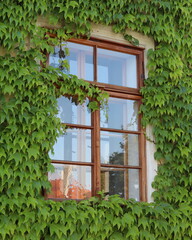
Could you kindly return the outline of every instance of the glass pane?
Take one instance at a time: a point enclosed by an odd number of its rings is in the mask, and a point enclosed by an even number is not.
[[[59,56],[60,47],[55,47],[54,53],[49,55],[49,64],[54,67],[59,67],[60,65],[60,61],[62,60],[67,59],[69,63],[70,69],[67,73],[71,74],[76,75],[80,78],[82,78],[86,80],[93,81],[94,76],[93,75],[93,47],[80,44],[72,43],[73,42],[68,42],[67,41],[66,46],[70,51],[70,55],[65,57],[64,59],[60,59]],[[66,74],[66,70],[62,70],[65,72]],[[64,47],[61,48],[64,49]]]
[[[91,114],[87,107],[88,101],[87,101],[82,105],[77,105],[67,98],[62,96],[58,100],[57,98],[58,104],[58,116],[61,120],[61,122],[65,123],[69,123],[85,125],[91,125]]]
[[[82,162],[91,162],[91,132],[90,130],[78,129],[68,129],[66,134],[63,135],[59,137],[58,138],[53,148],[54,148],[54,154],[50,154],[50,158],[53,160],[77,161]]]
[[[138,166],[139,164],[139,152],[138,135],[130,134],[126,134],[110,132],[101,131],[101,163],[106,164],[123,165]]]
[[[138,101],[115,98],[110,98],[108,104],[108,115],[106,116],[102,110],[101,113],[101,127],[108,128],[137,131],[138,129]]]
[[[133,88],[137,88],[137,68],[136,57],[137,56],[124,53],[108,50],[98,48],[98,82],[116,85],[128,87]]]
[[[126,199],[131,198],[133,198],[138,201],[140,200],[139,185],[139,170],[135,169],[111,168],[102,167],[101,170],[101,188],[105,193],[109,193],[109,195],[117,194],[121,197]]]
[[[92,181],[91,183],[92,176],[91,171],[91,167],[87,166],[68,165],[60,164],[53,164],[54,168],[55,166],[55,171],[52,173],[48,172],[48,178],[52,186],[51,192],[52,193],[48,194],[48,198],[55,198],[74,199],[83,199],[91,197],[91,189]]]

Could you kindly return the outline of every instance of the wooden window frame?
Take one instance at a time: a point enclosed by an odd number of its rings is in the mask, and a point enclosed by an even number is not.
[[[70,161],[52,160],[52,163],[63,164],[67,164],[81,166],[92,166],[92,195],[95,196],[101,190],[100,173],[101,167],[134,169],[138,169],[139,171],[140,201],[147,201],[147,197],[146,174],[146,154],[145,150],[146,148],[145,129],[142,128],[141,123],[141,114],[139,114],[138,121],[138,131],[123,130],[104,128],[100,127],[100,112],[101,111],[97,110],[91,114],[91,126],[84,125],[65,123],[69,128],[86,129],[91,130],[92,138],[92,162],[78,162]],[[144,48],[132,46],[111,41],[103,40],[96,38],[90,38],[90,40],[82,39],[73,39],[67,40],[70,42],[89,46],[93,46],[93,55],[94,77],[94,81],[86,81],[91,83],[108,92],[110,97],[121,98],[119,99],[137,100],[141,105],[142,99],[140,89],[143,85],[144,73]],[[132,88],[97,82],[97,47],[104,49],[125,53],[135,55],[137,60],[136,62],[137,66],[137,88]],[[135,134],[139,136],[139,166],[111,165],[113,164],[102,164],[100,161],[100,131],[116,132],[120,133]],[[53,199],[57,201],[65,200],[67,199]]]

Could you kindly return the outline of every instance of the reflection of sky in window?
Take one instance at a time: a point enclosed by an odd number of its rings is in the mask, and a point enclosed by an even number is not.
[[[122,86],[133,88],[137,88],[137,65],[136,56],[134,55],[119,52],[103,49],[98,48],[98,82],[117,85]],[[86,80],[92,81],[94,80],[93,67],[93,46],[87,46],[82,44],[78,44],[70,42],[66,42],[66,46],[62,46],[62,50],[66,47],[69,48],[70,54],[63,59],[59,59],[59,53],[60,47],[55,47],[55,52],[49,56],[49,64],[54,67],[60,67],[60,60],[68,59],[70,68],[68,72],[66,69],[62,70],[66,73],[70,73]]]
[[[101,136],[101,146],[100,144],[101,148],[101,163],[105,163],[107,164],[109,160],[109,144],[108,140],[109,142],[109,137],[104,137],[102,134]]]
[[[137,71],[136,56],[134,55],[119,52],[103,49],[98,48],[98,82],[106,83],[111,84],[128,87],[133,88],[137,88]]]
[[[89,49],[89,54],[88,52],[85,56],[85,76],[80,77],[83,78],[86,80],[92,81],[94,80],[93,67],[93,49],[91,46]]]
[[[68,60],[69,66],[69,71],[65,70],[64,68],[63,72],[75,75],[86,80],[93,81],[94,76],[93,75],[93,47],[80,44],[73,43],[71,42],[67,42],[66,46],[62,46],[62,49],[66,48],[65,47],[69,48],[70,55],[65,57],[65,58],[60,59],[59,57],[59,53],[60,47],[55,47],[55,52],[49,56],[49,63],[51,66],[59,68],[61,59],[62,60]]]
[[[53,149],[54,153],[49,152],[49,157],[54,160],[63,160],[64,158],[64,147],[62,147],[64,142],[64,136],[59,136],[56,141],[56,142],[53,147]]]
[[[91,125],[91,114],[87,107],[88,101],[88,99],[84,104],[80,105],[76,105],[76,104],[71,102],[68,98],[61,96],[58,100],[58,115],[57,115],[61,120],[61,122],[65,123],[69,123],[87,125]]]
[[[106,80],[108,84],[108,81],[107,81],[109,77],[108,74],[108,68],[104,66],[100,65],[98,65],[98,76],[99,82],[104,83],[106,83]]]
[[[54,150],[54,154],[50,154],[50,158],[54,160],[76,161],[87,162],[91,162],[91,131],[89,130],[72,129],[67,131],[67,134],[58,137],[56,142],[53,148]],[[88,110],[87,105],[88,101],[82,105],[74,105],[76,104],[71,102],[68,98],[62,96],[58,100],[58,116],[61,120],[61,122],[68,123],[88,125],[92,124],[91,123],[91,114]]]
[[[101,118],[100,123],[101,121],[101,127],[108,128],[118,129],[129,130],[137,131],[138,129],[138,102],[133,100],[120,99],[116,98],[110,98],[108,104],[108,120],[107,118],[104,112],[105,111],[101,111]]]
[[[141,200],[140,199],[139,184],[139,170],[133,169],[129,169],[129,198],[133,198],[137,201]]]
[[[74,130],[67,130],[67,132],[65,135],[58,137],[56,143],[55,143],[53,148],[54,152],[54,154],[49,154],[51,159],[54,160],[76,161],[85,162],[91,162],[91,132],[92,131],[88,130],[72,129]]]
[[[113,154],[115,152],[121,152],[124,151],[120,148],[120,144],[118,144],[122,141],[121,134],[111,133],[102,131],[101,134],[101,162],[104,163],[109,163],[109,156]]]
[[[70,68],[69,73],[74,75],[78,75],[77,62],[73,60],[70,60],[69,58],[69,64]],[[66,59],[68,59],[67,57]]]
[[[138,135],[130,134],[125,134],[110,132],[101,131],[101,163],[109,164],[120,164],[120,165],[124,164],[132,166],[138,166],[139,164],[139,150]],[[117,161],[114,163],[112,162],[112,155],[113,157],[115,153],[116,154],[116,159],[113,159],[113,160]],[[125,156],[127,156],[126,160]]]

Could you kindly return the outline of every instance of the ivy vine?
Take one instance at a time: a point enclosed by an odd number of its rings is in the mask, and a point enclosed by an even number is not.
[[[96,0],[7,0],[0,3],[0,97],[0,239],[29,240],[45,239],[88,240],[119,240],[123,239],[160,240],[188,240],[192,239],[192,130],[192,0],[150,0],[110,0],[106,1]],[[72,37],[77,38],[84,36],[90,37],[91,23],[112,25],[114,33],[121,33],[126,39],[134,44],[138,44],[137,40],[125,33],[128,28],[152,37],[155,42],[155,49],[148,52],[148,61],[149,77],[145,81],[145,86],[142,90],[143,98],[142,112],[144,125],[151,124],[153,127],[157,151],[154,156],[159,163],[157,175],[152,186],[157,190],[153,193],[154,203],[139,203],[132,200],[127,201],[116,196],[109,197],[109,202],[102,199],[92,198],[78,203],[74,201],[55,202],[50,200],[44,200],[41,191],[50,187],[46,174],[51,168],[50,161],[48,153],[52,147],[58,135],[62,130],[59,121],[55,116],[57,112],[56,97],[68,93],[81,103],[88,97],[94,100],[90,107],[93,111],[105,103],[106,94],[99,89],[72,75],[65,75],[61,70],[50,67],[45,67],[45,52],[53,52],[53,46]],[[52,29],[38,26],[37,21],[39,16],[49,19],[50,24],[55,25]],[[56,34],[59,38],[52,38],[47,32]]]

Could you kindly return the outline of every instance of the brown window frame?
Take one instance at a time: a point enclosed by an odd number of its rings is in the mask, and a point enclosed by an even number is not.
[[[63,123],[70,128],[84,129],[88,129],[92,131],[92,135],[91,139],[92,145],[92,162],[81,162],[58,160],[52,160],[51,163],[64,164],[76,165],[81,166],[92,166],[92,196],[95,196],[101,189],[100,177],[100,173],[101,167],[107,167],[127,169],[139,169],[140,197],[140,201],[147,201],[146,186],[146,154],[145,150],[146,148],[145,129],[142,128],[141,123],[141,114],[139,114],[138,131],[122,130],[113,129],[105,128],[100,127],[100,112],[101,111],[97,110],[91,114],[91,126],[77,124]],[[106,40],[102,40],[97,38],[90,38],[90,40],[82,39],[71,39],[67,41],[71,42],[84,45],[92,46],[94,50],[93,56],[94,56],[93,64],[94,66],[94,81],[86,81],[99,87],[108,92],[110,97],[121,98],[119,99],[137,100],[141,105],[142,99],[140,89],[143,85],[144,73],[144,48],[129,45]],[[97,82],[97,47],[104,49],[135,55],[137,59],[137,88],[132,88]],[[114,132],[132,134],[137,134],[139,137],[139,166],[118,165],[106,164],[102,164],[100,160],[100,131]],[[54,199],[55,200],[67,200],[65,199]]]

